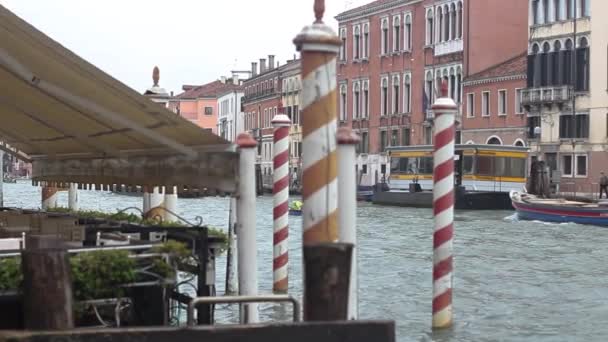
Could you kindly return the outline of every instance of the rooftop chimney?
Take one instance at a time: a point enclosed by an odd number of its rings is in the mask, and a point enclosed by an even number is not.
[[[239,85],[239,77],[237,73],[233,73],[232,78],[233,85]]]
[[[275,67],[274,60],[275,56],[273,55],[268,55],[268,69],[271,70]]]
[[[262,58],[259,60],[260,66],[260,74],[264,73],[266,70],[266,59]]]
[[[251,63],[252,67],[251,74],[252,72],[252,77],[255,77],[257,74],[257,63],[255,62],[253,62]]]
[[[221,83],[226,84],[226,77],[225,76],[221,76]]]

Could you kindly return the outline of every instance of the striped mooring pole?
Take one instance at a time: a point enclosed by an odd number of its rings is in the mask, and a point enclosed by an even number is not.
[[[322,20],[325,8],[324,0],[315,0],[314,7],[316,20],[312,25],[306,26],[294,40],[297,50],[301,52],[303,85],[302,90],[302,121],[303,151],[302,166],[303,172],[302,183],[303,209],[302,213],[303,227],[303,245],[325,242],[336,242],[338,238],[338,196],[336,138],[337,125],[336,104],[337,99],[336,58],[342,42],[330,27],[324,24]]]
[[[451,327],[453,319],[452,292],[453,284],[453,242],[454,228],[453,224],[454,210],[454,172],[455,128],[455,115],[457,107],[454,101],[448,97],[448,84],[444,81],[441,86],[442,96],[436,100],[432,107],[435,117],[434,146],[433,195],[434,226],[433,245],[433,282],[432,325],[433,329],[438,329]]]
[[[58,195],[58,190],[56,187],[50,186],[49,187],[48,184],[42,188],[41,201],[41,206],[43,210],[46,210],[57,207]]]
[[[273,186],[273,278],[273,291],[277,293],[286,293],[288,290],[288,229],[289,193],[289,132],[291,121],[282,111],[273,118],[272,123],[274,127]]]

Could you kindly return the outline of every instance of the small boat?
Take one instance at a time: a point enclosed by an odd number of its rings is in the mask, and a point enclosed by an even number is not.
[[[359,185],[357,191],[357,201],[362,201],[371,202],[374,194],[374,191],[373,186],[363,186]]]
[[[294,216],[302,216],[302,202],[300,201],[295,201],[291,203],[289,207],[289,215]]]
[[[589,225],[604,226],[608,226],[608,202],[600,202],[596,203],[570,200],[562,198],[540,198],[534,195],[511,190],[510,195],[512,204],[516,211],[518,218],[524,220],[534,220],[547,222],[566,223],[575,223]]]

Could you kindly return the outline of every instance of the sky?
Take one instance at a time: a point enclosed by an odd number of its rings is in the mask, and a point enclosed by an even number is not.
[[[292,40],[304,26],[314,22],[313,0],[73,0],[0,0],[0,4],[78,55],[139,92],[143,92],[152,85],[152,72],[154,65],[160,68],[160,86],[170,91],[181,92],[182,84],[203,84],[218,79],[222,76],[231,76],[231,70],[250,70],[252,62],[271,54],[276,55],[275,60],[283,64],[292,58],[296,52]],[[326,0],[325,22],[337,31],[337,23],[333,17],[343,11],[366,3],[373,0]]]

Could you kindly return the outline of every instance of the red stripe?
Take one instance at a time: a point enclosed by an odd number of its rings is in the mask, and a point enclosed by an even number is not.
[[[436,151],[453,141],[455,137],[455,129],[453,124],[452,126],[436,134],[435,137],[434,151]]]
[[[285,241],[288,237],[289,233],[288,226],[282,228],[274,233],[273,236],[273,244],[275,245],[280,243],[281,242]]]
[[[452,239],[453,237],[453,223],[450,223],[450,224],[434,232],[433,242],[434,246],[434,248],[437,248],[446,242]]]
[[[433,175],[433,179],[434,183],[436,183],[447,177],[454,172],[454,163],[453,159],[450,159],[436,166],[435,167]]]
[[[286,150],[282,152],[273,157],[274,169],[276,169],[288,163],[289,157],[289,152],[290,151]]]
[[[273,194],[275,194],[288,187],[289,182],[289,178],[290,177],[286,176],[281,179],[277,180],[273,185]]]
[[[451,255],[450,257],[444,260],[443,260],[433,267],[433,280],[435,281],[446,275],[451,272],[452,272],[453,268],[453,258]]]
[[[285,253],[279,256],[273,260],[273,269],[277,269],[281,267],[286,265],[288,261],[288,252],[285,252]]]
[[[279,127],[281,128],[277,128],[274,133],[274,141],[275,143],[285,138],[289,135],[289,127]]]
[[[452,291],[453,290],[449,289],[447,291],[433,299],[433,314],[438,312],[444,309],[450,305],[451,305],[452,301]]]
[[[273,208],[273,218],[278,218],[288,213],[289,207],[287,202],[284,202],[280,204]]]
[[[434,201],[433,205],[433,209],[434,215],[436,215],[446,210],[454,205],[454,193],[453,189],[448,192],[448,193]]]

